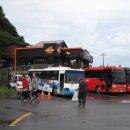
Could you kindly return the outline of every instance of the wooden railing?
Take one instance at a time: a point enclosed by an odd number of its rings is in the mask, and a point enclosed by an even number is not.
[[[51,64],[34,64],[32,65],[25,65],[17,66],[16,68],[16,72],[19,71],[28,71],[30,69],[43,69],[49,67],[57,67],[57,65]],[[64,67],[69,67],[74,69],[78,69],[82,67],[73,66],[69,65],[61,65]],[[13,66],[12,68],[10,68],[11,71],[15,71],[14,70]],[[87,67],[89,66],[85,66],[83,67]]]

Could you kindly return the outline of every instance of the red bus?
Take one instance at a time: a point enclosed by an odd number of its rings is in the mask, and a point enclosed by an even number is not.
[[[98,93],[104,93],[109,92],[107,93],[122,92],[126,92],[126,83],[125,83],[126,81],[125,72],[123,68],[122,67],[108,66],[103,66],[99,67],[93,67],[85,68],[85,80],[87,85],[88,91],[92,91]]]
[[[125,72],[126,76],[126,92],[130,93],[130,68],[128,67],[124,67]]]

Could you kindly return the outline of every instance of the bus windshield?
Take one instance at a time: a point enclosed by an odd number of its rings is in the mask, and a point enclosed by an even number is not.
[[[112,77],[113,81],[112,79],[113,83],[115,83],[122,84],[126,82],[125,73],[125,71],[115,71],[112,73]]]
[[[69,71],[67,70],[65,74],[65,83],[79,83],[79,80],[80,78],[84,78],[84,72],[80,71],[82,72],[78,71]]]

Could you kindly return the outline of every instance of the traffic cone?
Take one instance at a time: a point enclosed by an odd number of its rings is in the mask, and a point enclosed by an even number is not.
[[[43,89],[40,97],[41,100],[44,100],[44,93]]]
[[[51,100],[52,98],[50,91],[48,91],[48,100]]]

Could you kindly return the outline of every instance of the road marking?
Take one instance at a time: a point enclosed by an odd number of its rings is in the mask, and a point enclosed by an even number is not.
[[[124,100],[119,103],[130,103],[130,100]]]
[[[32,114],[33,113],[29,113],[25,114],[21,116],[12,122],[9,126],[14,126],[23,119],[28,116]]]

